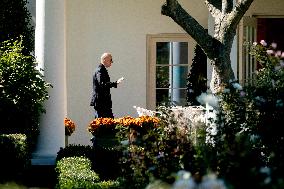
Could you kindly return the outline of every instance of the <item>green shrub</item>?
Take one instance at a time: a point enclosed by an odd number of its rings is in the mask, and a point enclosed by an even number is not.
[[[121,153],[119,149],[113,148],[105,148],[98,146],[94,147],[82,145],[77,145],[70,144],[64,148],[60,148],[59,152],[58,150],[56,161],[58,161],[62,159],[62,158],[73,157],[78,157],[82,156],[89,159],[91,161],[92,165],[92,170],[99,174],[101,179],[106,180],[116,179],[119,175],[120,171],[120,167],[118,163],[118,159],[121,157]]]
[[[284,173],[284,164],[283,160],[284,154],[284,135],[281,128],[284,121],[284,53],[277,49],[276,50],[277,45],[272,43],[270,46],[265,46],[264,41],[259,44],[252,44],[250,53],[260,63],[260,68],[256,74],[253,86],[248,86],[251,95],[250,98],[251,98],[257,113],[257,123],[254,129],[255,135],[259,136],[262,145],[261,148],[264,160],[269,170],[269,178],[271,181],[267,186],[282,188],[284,187],[284,181],[283,177]]]
[[[37,63],[34,56],[29,55],[25,55],[21,52],[23,48],[22,44],[22,40],[12,40],[1,43],[0,48],[0,118],[3,123],[0,128],[0,133],[23,133],[27,135],[29,144],[34,145],[39,132],[39,117],[44,111],[43,102],[48,98],[48,94],[47,90],[51,85],[45,82],[42,75],[38,69],[36,69]]]
[[[187,80],[187,104],[192,105],[190,106],[199,105],[201,104],[197,101],[197,97],[203,93],[207,91],[207,59],[206,55],[199,45],[196,45],[195,48],[194,53],[195,51],[195,56],[194,56],[190,72],[188,75]]]
[[[120,181],[122,188],[136,189],[145,188],[152,179],[159,179],[169,183],[173,182],[174,180],[172,173],[176,172],[181,169],[188,168],[192,159],[193,149],[190,138],[187,134],[189,131],[189,127],[186,123],[178,122],[175,117],[175,114],[166,108],[158,110],[161,111],[163,116],[159,116],[160,122],[156,127],[153,123],[146,123],[142,126],[134,127],[135,132],[129,132],[132,130],[121,128],[117,136],[123,137],[118,140],[122,141],[128,139],[122,136],[129,136],[130,140],[133,133],[139,139],[135,142],[129,143],[124,146],[123,156],[120,160],[122,171]]]
[[[93,166],[92,167],[95,172],[99,174],[101,179],[104,180],[114,180],[118,177],[119,177],[121,172],[121,168],[119,162],[120,156],[121,158],[121,153],[120,149],[116,148],[106,148],[98,146],[94,147],[94,155],[92,160],[93,164]]]
[[[241,87],[237,82],[232,82],[218,94],[219,104],[216,124],[216,133],[211,135],[213,143],[207,143],[203,146],[199,146],[199,151],[204,152],[200,164],[205,163],[209,165],[208,170],[218,173],[217,177],[222,177],[230,188],[283,188],[284,184],[284,165],[283,161],[284,153],[284,135],[281,129],[284,121],[284,76],[284,68],[283,55],[271,46],[264,46],[265,43],[259,44],[254,43],[251,47],[250,52],[253,58],[255,58],[260,65],[260,69],[255,74],[254,78],[245,85],[245,87]],[[208,151],[206,145],[214,150]]]
[[[93,188],[94,184],[95,183],[99,182],[99,177],[96,173],[91,170],[91,162],[89,159],[82,157],[70,157],[66,158],[63,158],[57,162],[56,167],[56,171],[58,175],[58,181],[57,188],[64,189],[64,188],[69,189],[74,188],[72,189],[79,188]]]
[[[57,152],[57,156],[56,161],[58,161],[62,159],[62,158],[73,157],[80,157],[82,156],[87,158],[91,160],[94,158],[94,149],[90,146],[83,145],[77,144],[71,144],[63,148],[61,147],[59,151]]]
[[[24,55],[25,54],[29,54],[29,53],[34,51],[34,28],[31,24],[31,16],[27,9],[26,5],[27,5],[28,1],[26,0],[1,0],[0,3],[0,8],[1,6],[0,13],[0,43],[8,40],[17,38],[21,36],[23,36]]]
[[[98,174],[91,170],[91,162],[88,158],[82,157],[66,157],[68,158],[63,158],[57,162],[56,167],[56,171],[58,175],[58,183],[55,188],[65,189],[63,188],[70,189],[104,189],[119,188],[119,182],[110,180],[105,181],[101,181]]]
[[[13,181],[9,182],[6,182],[2,184],[0,184],[0,188],[3,189],[29,189],[27,187],[21,184],[17,183],[16,183]]]
[[[0,180],[3,181],[11,179],[16,179],[20,176],[29,168],[31,163],[30,159],[31,157],[28,148],[26,136],[23,134],[10,134],[8,135],[4,134],[0,134],[0,147],[1,155],[0,168],[1,166],[0,173]]]
[[[251,188],[260,188],[264,181],[265,175],[260,172],[260,169],[265,166],[261,154],[261,142],[258,137],[253,128],[256,126],[258,117],[257,113],[250,99],[243,95],[245,93],[238,83],[232,82],[230,86],[223,91],[219,96],[220,99],[216,125],[217,134],[211,136],[214,143],[205,145],[210,145],[213,149],[210,154],[205,152],[206,156],[203,160],[209,163],[209,170],[218,173],[218,177],[223,178],[231,188],[242,188],[246,187]],[[204,152],[207,149],[203,149]]]
[[[120,187],[120,183],[118,181],[108,180],[106,181],[101,181],[97,183],[95,183],[93,189],[123,189]]]

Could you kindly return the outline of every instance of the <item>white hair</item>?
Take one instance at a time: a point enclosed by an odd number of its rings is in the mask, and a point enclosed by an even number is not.
[[[102,54],[101,57],[101,63],[103,63],[106,57],[111,56],[111,53],[107,52],[106,52]]]

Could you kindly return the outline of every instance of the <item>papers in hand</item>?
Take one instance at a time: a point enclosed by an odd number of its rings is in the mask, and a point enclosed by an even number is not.
[[[122,77],[118,79],[117,82],[117,83],[121,83],[124,79],[124,77]]]

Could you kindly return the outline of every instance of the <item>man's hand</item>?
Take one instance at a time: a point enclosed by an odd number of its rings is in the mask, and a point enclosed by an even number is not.
[[[117,84],[121,83],[124,79],[124,77],[122,77],[117,80]]]

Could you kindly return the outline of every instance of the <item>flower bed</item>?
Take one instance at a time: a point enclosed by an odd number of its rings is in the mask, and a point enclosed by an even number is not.
[[[143,132],[150,128],[152,128],[157,127],[159,123],[159,119],[156,117],[147,116],[143,116],[136,118],[134,118],[130,116],[124,116],[126,117],[112,119],[114,118],[97,118],[91,121],[88,126],[88,130],[91,134],[97,138],[106,138],[117,137],[123,140],[123,139],[127,139],[131,142],[139,135],[143,134]]]

